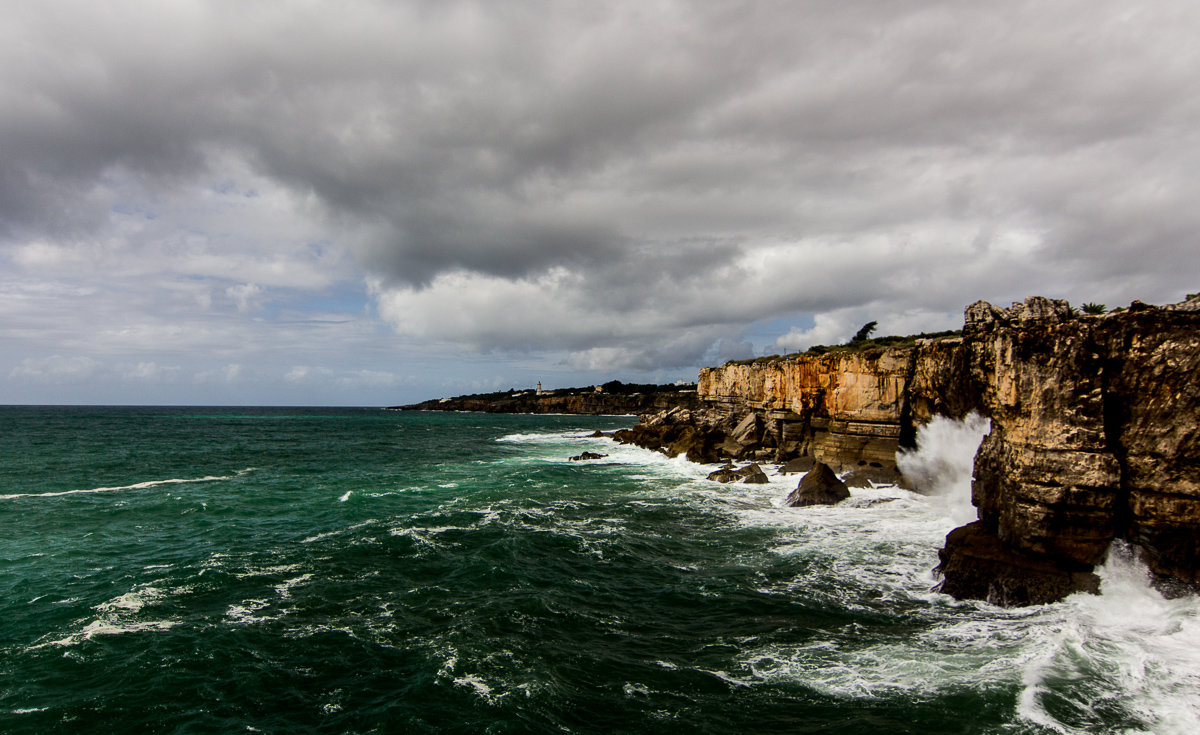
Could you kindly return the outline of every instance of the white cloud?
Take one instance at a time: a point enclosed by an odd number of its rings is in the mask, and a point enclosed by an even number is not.
[[[814,326],[806,329],[793,328],[775,341],[775,346],[785,352],[803,351],[815,345],[833,345],[845,343],[856,331],[857,327],[852,326],[858,318],[844,311],[832,313],[824,313],[816,315]]]
[[[85,356],[67,356],[56,355],[46,358],[26,358],[10,371],[10,378],[21,378],[42,381],[61,381],[76,382],[92,378],[104,370],[104,365],[95,359]]]
[[[248,376],[243,365],[239,363],[231,363],[213,369],[197,372],[193,377],[193,382],[198,384],[215,383],[236,383]]]
[[[246,312],[255,311],[261,308],[261,304],[264,294],[264,290],[261,286],[251,283],[236,285],[225,289],[226,296],[235,302],[239,312]]]
[[[316,381],[323,381],[327,380],[333,376],[333,371],[327,368],[302,365],[298,365],[291,368],[284,376],[284,380],[290,383],[310,383]]]
[[[692,368],[707,356],[746,352],[746,327],[797,314],[815,326],[779,337],[779,346],[837,342],[871,319],[896,332],[941,329],[977,297],[1005,301],[1036,293],[1082,301],[1174,300],[1195,289],[1200,100],[1192,91],[1200,71],[1200,6],[1189,0],[1137,5],[1111,0],[847,3],[625,2],[570,4],[477,1],[314,4],[45,2],[8,7],[0,41],[0,346],[20,375],[33,379],[20,360],[75,354],[105,365],[170,365],[215,379],[225,363],[288,388],[298,380],[393,385],[389,365],[468,350],[489,355],[471,370],[520,372],[530,359],[582,371]]]
[[[357,370],[339,378],[338,382],[346,386],[366,386],[382,388],[399,386],[403,383],[403,378],[397,374],[385,371],[369,370]]]
[[[182,369],[178,366],[164,366],[152,361],[125,366],[121,372],[123,377],[128,380],[139,381],[158,381],[174,379]]]

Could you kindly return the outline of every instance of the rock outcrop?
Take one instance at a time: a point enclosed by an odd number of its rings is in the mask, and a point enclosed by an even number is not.
[[[767,484],[769,479],[757,463],[752,463],[743,467],[735,469],[731,463],[709,474],[706,479],[723,483]]]
[[[823,463],[819,463],[799,481],[797,488],[785,499],[785,504],[791,507],[802,507],[814,505],[833,505],[850,497],[850,493],[847,487],[838,477],[829,466]]]
[[[1099,583],[1092,574],[1115,538],[1130,541],[1159,579],[1197,585],[1200,574],[1200,314],[1185,307],[1160,309],[1135,302],[1127,311],[1099,316],[1074,315],[1065,302],[1033,298],[1004,311],[980,302],[967,308],[964,340],[970,372],[993,426],[977,454],[971,500],[978,509],[979,522],[949,535],[942,556],[943,591],[962,597],[981,597],[1008,605],[1053,601],[1075,590],[1094,590]]]
[[[937,414],[961,418],[978,405],[976,391],[972,389],[962,338],[917,340],[911,345],[768,360],[703,369],[698,382],[698,396],[717,411],[742,418],[743,426],[753,418],[760,430],[758,446],[774,449],[774,460],[783,462],[796,457],[810,457],[840,473],[856,470],[869,471],[873,481],[898,483],[901,479],[895,463],[897,449],[914,444],[915,428]]]
[[[709,408],[694,410],[680,407],[643,416],[636,426],[614,432],[614,439],[621,443],[632,444],[664,453],[672,457],[684,455],[688,460],[703,463],[714,463],[726,460],[750,460],[763,461],[778,458],[779,452],[774,437],[764,427],[754,411],[729,412],[721,409]]]
[[[1093,572],[1115,538],[1128,540],[1162,581],[1200,585],[1200,299],[1161,308],[1135,302],[1128,310],[1102,315],[1079,315],[1064,301],[1033,297],[1004,310],[981,301],[967,307],[961,337],[919,340],[907,345],[724,365],[701,371],[698,394],[711,408],[690,439],[697,458],[773,452],[777,461],[804,456],[869,482],[896,478],[895,451],[914,442],[916,428],[937,414],[960,418],[975,410],[991,418],[991,430],[977,454],[972,496],[980,520],[951,533],[941,554],[942,590],[959,597],[982,598],[1005,604],[1041,603],[1099,585]]]

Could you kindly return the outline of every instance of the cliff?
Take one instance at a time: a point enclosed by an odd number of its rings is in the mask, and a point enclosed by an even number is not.
[[[969,307],[963,334],[972,381],[980,387],[981,407],[992,419],[992,429],[977,452],[972,498],[980,520],[950,534],[942,554],[943,590],[959,597],[983,598],[1008,605],[1056,600],[1072,591],[1097,589],[1098,581],[1092,573],[1115,538],[1129,541],[1164,585],[1200,583],[1200,439],[1197,434],[1200,400],[1200,299],[1163,309],[1136,303],[1128,311],[1100,316],[1075,316],[1064,302],[1032,299],[1005,311],[980,302]]]
[[[1164,584],[1200,584],[1200,437],[1200,299],[1162,308],[1136,303],[1126,311],[1098,316],[1076,314],[1066,302],[1034,297],[1004,310],[982,302],[967,307],[962,337],[920,340],[907,345],[728,365],[701,371],[697,394],[713,412],[691,423],[719,433],[718,438],[691,437],[689,447],[719,447],[734,457],[740,448],[773,447],[776,460],[808,455],[842,473],[866,468],[885,478],[896,475],[895,450],[913,443],[916,427],[938,414],[959,418],[974,410],[991,418],[991,430],[977,453],[972,498],[980,520],[951,533],[941,554],[942,590],[958,597],[982,598],[1005,604],[1041,603],[1099,586],[1093,571],[1115,538],[1130,541]],[[761,433],[730,443],[728,426],[751,414]]]
[[[979,403],[971,386],[960,338],[922,339],[908,346],[866,349],[702,369],[698,385],[699,398],[719,410],[734,414],[750,411],[761,414],[780,451],[776,459],[785,460],[797,456],[810,456],[840,472],[866,467],[894,474],[897,448],[914,444],[915,428],[936,414],[962,417]]]

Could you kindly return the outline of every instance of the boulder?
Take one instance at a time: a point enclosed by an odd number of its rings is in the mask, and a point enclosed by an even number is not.
[[[761,421],[757,413],[751,412],[746,415],[729,434],[729,438],[740,445],[745,446],[756,445],[760,443],[762,431]]]
[[[769,480],[766,475],[757,464],[751,463],[739,469],[734,469],[732,465],[728,464],[708,475],[707,479],[726,484],[740,482],[746,484],[767,484]]]
[[[742,482],[746,484],[767,484],[769,479],[757,463],[752,463],[738,470],[738,474],[743,478]]]
[[[849,488],[871,488],[877,485],[895,485],[900,484],[900,475],[896,470],[882,467],[872,467],[868,466],[854,469],[842,477],[843,483]]]
[[[728,436],[717,448],[721,455],[735,459],[741,458],[745,452],[745,448],[740,444]]]
[[[813,505],[833,505],[851,496],[846,486],[837,476],[829,466],[823,463],[819,463],[800,480],[796,489],[788,497],[785,502],[789,507],[801,507]]]
[[[570,461],[578,461],[595,460],[607,457],[609,455],[585,451],[582,454],[570,457]]]
[[[946,538],[945,546],[939,553],[941,563],[936,571],[943,578],[937,590],[960,599],[982,599],[994,604],[1003,606],[1044,604],[1057,601],[1076,591],[1098,592],[1100,581],[1087,565],[1068,565],[1050,557],[1025,553],[1004,544],[980,522],[976,521],[951,531]]]
[[[735,469],[730,465],[726,465],[708,475],[706,479],[717,482],[726,484],[735,482],[738,478]]]
[[[809,456],[789,460],[779,468],[778,474],[784,475],[791,474],[802,474],[811,471],[815,465],[815,460]]]

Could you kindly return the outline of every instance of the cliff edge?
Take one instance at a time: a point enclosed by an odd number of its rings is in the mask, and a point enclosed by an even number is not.
[[[1095,590],[1099,583],[1091,570],[1103,561],[1113,539],[1124,539],[1134,546],[1162,584],[1196,586],[1200,575],[1200,299],[1162,308],[1135,303],[1126,311],[1098,316],[1076,315],[1065,302],[1034,298],[1005,310],[980,302],[967,307],[964,340],[972,382],[980,388],[981,407],[993,423],[976,456],[972,498],[980,520],[951,533],[941,554],[942,590],[958,597],[982,598],[1005,605],[1050,602],[1077,590]]]
[[[1135,302],[1128,310],[1100,315],[1077,314],[1065,301],[1034,297],[1005,309],[981,301],[967,307],[961,337],[917,340],[907,345],[758,361],[706,369],[700,373],[698,396],[710,409],[695,426],[709,427],[676,446],[700,458],[770,450],[776,460],[808,456],[841,472],[866,471],[879,478],[896,477],[895,451],[914,443],[916,428],[937,414],[960,418],[974,411],[990,417],[991,427],[976,456],[972,498],[979,520],[950,533],[941,554],[942,590],[957,597],[986,599],[1001,604],[1037,604],[1099,586],[1094,571],[1115,538],[1130,542],[1163,584],[1200,585],[1200,299],[1160,308]],[[759,428],[730,442],[732,424]],[[658,428],[661,435],[688,433]]]

